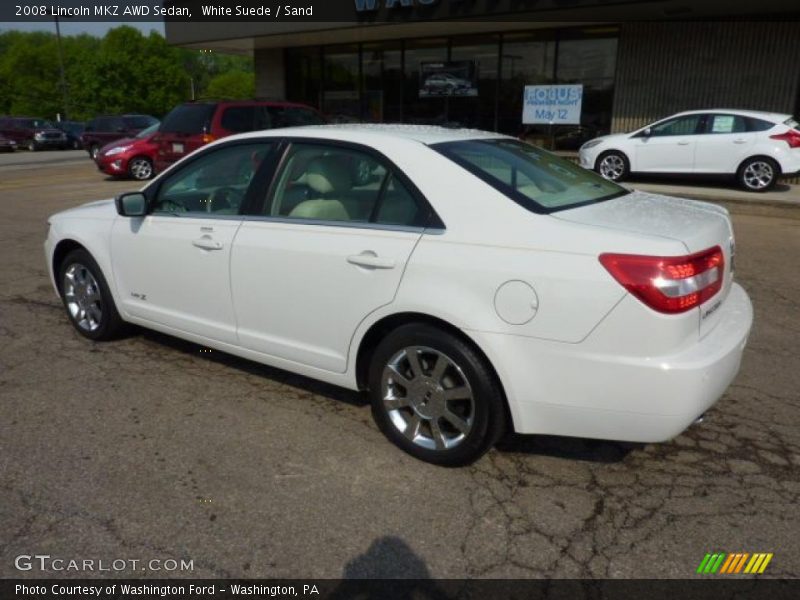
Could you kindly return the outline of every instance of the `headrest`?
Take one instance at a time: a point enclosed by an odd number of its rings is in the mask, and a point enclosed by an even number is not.
[[[322,157],[318,157],[309,162],[307,170],[307,183],[310,188],[320,194],[327,194],[333,192],[340,193],[350,190],[352,186],[351,176],[347,164],[342,159],[331,156],[326,156]]]

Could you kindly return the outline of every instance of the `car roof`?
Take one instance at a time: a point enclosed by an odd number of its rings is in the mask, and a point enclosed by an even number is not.
[[[791,114],[741,109],[719,108],[711,108],[707,109],[686,111],[679,113],[673,116],[695,114],[718,113],[722,113],[746,116],[754,117],[782,123],[788,119],[792,118]]]
[[[284,128],[250,132],[235,136],[240,139],[266,136],[275,137],[312,137],[369,144],[377,141],[393,139],[404,139],[418,142],[428,145],[447,142],[498,138],[515,139],[502,134],[473,129],[456,128],[422,125],[392,124],[331,124]]]

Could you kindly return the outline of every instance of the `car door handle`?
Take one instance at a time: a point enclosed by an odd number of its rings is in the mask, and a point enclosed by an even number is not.
[[[371,251],[366,251],[360,254],[348,256],[347,258],[347,262],[354,265],[372,269],[393,269],[396,265],[395,261],[391,259],[384,259],[377,256],[377,254]]]
[[[747,143],[747,140],[745,139],[736,139],[732,141],[736,144],[742,144]]]
[[[688,145],[691,143],[688,141],[680,141],[679,140],[678,145],[686,146],[684,145]]]
[[[195,247],[200,248],[206,250],[220,250],[223,248],[223,244],[215,241],[208,237],[201,237],[201,238],[193,240],[192,243]]]

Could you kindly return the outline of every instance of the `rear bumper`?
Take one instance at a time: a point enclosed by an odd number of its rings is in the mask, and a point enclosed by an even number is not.
[[[752,324],[753,315],[752,306],[746,292],[735,283],[721,309],[720,320],[709,334],[674,355],[645,357],[602,354],[585,349],[582,344],[566,344],[499,334],[470,333],[487,352],[498,371],[506,391],[516,431],[523,433],[547,434],[637,442],[658,442],[670,439],[681,433],[720,398],[738,373],[742,355]]]

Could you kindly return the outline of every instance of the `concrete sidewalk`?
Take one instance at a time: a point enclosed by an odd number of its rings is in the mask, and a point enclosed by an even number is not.
[[[800,185],[795,185],[779,182],[773,190],[763,193],[746,192],[731,185],[727,186],[723,184],[692,181],[669,182],[662,180],[630,179],[623,184],[627,187],[648,192],[707,201],[727,203],[800,208]]]

